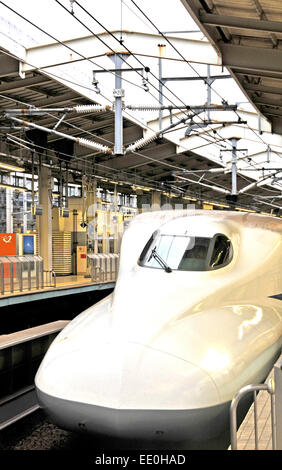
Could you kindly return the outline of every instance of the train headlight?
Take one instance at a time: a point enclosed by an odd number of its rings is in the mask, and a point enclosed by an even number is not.
[[[204,369],[208,371],[221,371],[225,369],[229,366],[230,360],[228,353],[224,350],[220,350],[215,348],[209,348],[206,352],[200,364],[200,366]]]

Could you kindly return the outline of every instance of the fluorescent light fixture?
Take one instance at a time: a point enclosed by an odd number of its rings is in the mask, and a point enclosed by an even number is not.
[[[218,207],[229,208],[230,206],[226,204],[218,203],[207,201],[203,201],[203,203],[212,205]]]
[[[182,199],[187,200],[193,201],[197,201],[197,199],[189,196],[182,196]]]
[[[14,165],[2,162],[0,162],[0,168],[4,169],[8,171],[12,171],[23,172],[26,170],[24,168]],[[4,153],[0,152],[0,156],[9,157],[10,157],[9,155]]]
[[[0,188],[4,188],[9,189],[9,188],[15,190],[24,192],[29,191],[31,191],[24,187],[10,185],[8,184],[0,183]]]
[[[248,212],[252,213],[257,212],[255,210],[251,210],[243,208],[237,207],[235,207],[235,210],[246,212]]]
[[[1,162],[0,163],[0,169],[2,169],[13,172],[24,172],[25,170],[24,168],[9,164]]]

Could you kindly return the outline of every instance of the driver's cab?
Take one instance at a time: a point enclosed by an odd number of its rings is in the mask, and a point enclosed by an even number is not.
[[[218,269],[225,266],[231,262],[233,255],[233,250],[231,241],[224,233],[205,234],[201,234],[201,236],[193,235],[186,218],[181,218],[169,222],[154,232],[146,244],[138,260],[138,264],[143,267],[160,269],[166,266],[171,270],[186,271],[208,271]]]

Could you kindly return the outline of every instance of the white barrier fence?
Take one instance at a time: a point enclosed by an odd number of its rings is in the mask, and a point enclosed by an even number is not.
[[[91,280],[94,282],[100,282],[115,281],[117,277],[119,265],[119,254],[87,254],[90,264],[90,268]]]

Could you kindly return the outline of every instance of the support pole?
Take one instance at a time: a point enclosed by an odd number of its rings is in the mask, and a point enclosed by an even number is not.
[[[69,171],[68,164],[66,161],[65,167],[66,165],[65,180],[65,207],[68,208],[68,193],[69,177]]]
[[[113,246],[114,253],[118,253],[119,246],[119,242],[118,223],[118,199],[117,188],[117,184],[114,184],[114,193],[113,198],[114,198],[113,202],[114,210],[113,229],[114,233],[114,248]]]
[[[160,106],[163,106],[163,91],[162,77],[162,59],[160,56],[158,59],[159,77],[159,102]],[[160,108],[159,113],[159,128],[160,132],[162,128],[162,119],[163,113],[162,108]]]
[[[214,81],[215,80],[211,78],[210,69],[210,65],[207,65],[207,77],[206,81],[207,89],[207,105],[210,106],[211,104],[211,86]],[[207,119],[210,120],[210,111],[208,108],[207,115]]]
[[[23,233],[26,233],[27,231],[27,193],[24,191],[22,195],[23,197]],[[24,187],[26,187],[26,178],[24,175]]]
[[[122,104],[122,100],[124,96],[124,91],[122,88],[122,66],[124,62],[129,55],[125,53],[117,53],[112,55],[110,53],[110,58],[114,61],[115,67],[115,88],[113,93],[115,100],[115,141],[114,154],[117,156],[123,155],[123,129]]]
[[[6,232],[9,233],[13,233],[13,189],[11,188],[7,188],[6,191]],[[8,180],[9,182],[10,184],[10,180]]]
[[[233,138],[229,140],[231,140],[232,148],[232,157],[231,161],[232,177],[232,189],[231,194],[233,195],[237,195],[237,143],[239,139],[240,138]]]
[[[159,191],[152,191],[152,200],[151,198],[152,209],[153,211],[160,210],[161,210],[161,192]]]
[[[165,44],[158,44],[159,52],[158,64],[159,74],[159,102],[160,106],[163,106],[163,88],[162,69],[162,58],[165,56],[166,46]],[[163,112],[161,108],[160,107],[159,114],[159,129],[161,132],[162,128],[162,122]]]
[[[39,178],[39,202],[42,207],[42,215],[38,216],[39,226],[39,255],[43,258],[44,266],[44,270],[52,270],[52,216],[51,185],[51,170],[43,165],[40,165]]]
[[[35,215],[35,204],[34,189],[35,175],[34,156],[34,150],[31,150],[32,160],[32,178],[31,187],[32,195],[31,208],[32,226],[32,230],[33,230],[36,224]]]
[[[116,92],[115,99],[115,154],[120,156],[123,152],[122,148],[123,146],[123,131],[122,108],[122,99],[123,95],[122,86],[122,72],[116,70],[115,79],[115,94]],[[122,65],[122,59],[117,53],[115,56],[115,65],[117,69],[121,69]]]

